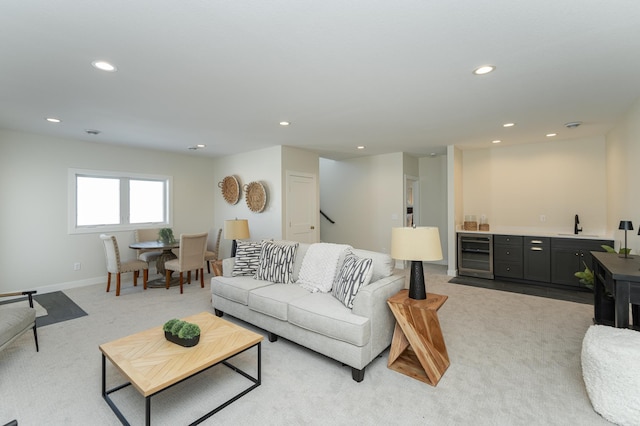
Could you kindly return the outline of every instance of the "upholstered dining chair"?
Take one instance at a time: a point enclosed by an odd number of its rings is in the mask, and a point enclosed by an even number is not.
[[[211,262],[215,262],[219,257],[219,250],[222,232],[222,229],[220,228],[217,233],[217,237],[215,242],[213,246],[213,250],[205,250],[205,254],[204,259],[206,263],[208,272],[210,275],[211,271]],[[198,278],[198,271],[196,271],[196,281]]]
[[[36,311],[33,304],[33,295],[37,291],[25,291],[21,292],[15,292],[0,294],[0,297],[5,297],[26,295],[28,297],[29,307],[23,306],[2,306],[0,309],[0,340],[0,351],[6,347],[28,330],[32,328],[35,341],[36,351],[39,351],[36,324]]]
[[[140,271],[143,270],[143,286],[145,291],[147,289],[148,271],[148,263],[141,260],[132,260],[122,261],[121,259],[116,236],[101,234],[100,237],[103,241],[107,263],[108,278],[106,291],[110,292],[111,275],[116,273],[116,296],[120,296],[121,280],[121,273],[133,272],[133,278],[134,286],[137,286],[137,281]]]
[[[135,241],[138,242],[149,241],[153,241],[158,240],[158,235],[159,229],[156,228],[152,229],[135,229]],[[141,249],[137,249],[137,258],[148,263],[156,259],[162,255],[162,250]]]
[[[199,271],[200,277],[201,287],[204,288],[204,278],[203,274],[204,260],[204,256],[208,233],[202,233],[198,234],[180,234],[180,244],[178,258],[165,262],[166,278],[166,288],[168,289],[170,285],[171,275],[172,271],[179,272],[179,277],[180,293],[183,294],[183,273],[187,271],[187,282],[191,283],[191,270]]]

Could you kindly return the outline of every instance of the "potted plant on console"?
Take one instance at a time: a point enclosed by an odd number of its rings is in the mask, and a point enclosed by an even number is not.
[[[172,319],[163,324],[163,330],[165,334],[165,338],[169,341],[184,347],[190,347],[194,346],[199,342],[201,330],[197,324],[191,323],[177,319]]]

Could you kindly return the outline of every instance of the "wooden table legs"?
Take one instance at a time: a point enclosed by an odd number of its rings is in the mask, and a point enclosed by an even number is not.
[[[447,296],[428,293],[426,300],[416,300],[408,298],[408,290],[403,290],[388,300],[388,304],[397,322],[395,328],[388,361],[389,368],[431,385],[435,387],[450,364],[450,363],[437,314],[437,310],[447,301]]]

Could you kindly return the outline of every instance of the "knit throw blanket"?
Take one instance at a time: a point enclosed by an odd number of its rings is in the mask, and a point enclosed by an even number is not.
[[[312,292],[330,292],[332,287],[337,270],[342,265],[339,265],[339,260],[344,257],[346,250],[352,247],[348,245],[327,243],[317,243],[310,245],[303,259],[297,282],[300,286]]]

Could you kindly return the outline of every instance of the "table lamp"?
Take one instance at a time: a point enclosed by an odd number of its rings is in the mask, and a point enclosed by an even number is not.
[[[231,253],[231,257],[235,257],[236,253],[237,245],[237,239],[245,239],[249,238],[250,234],[249,233],[248,220],[244,219],[237,219],[232,220],[225,220],[224,227],[224,239],[233,239]]]
[[[426,292],[422,261],[435,261],[443,259],[438,227],[414,227],[392,228],[391,253],[391,258],[402,260],[411,260],[411,265],[409,298],[418,300],[427,299]]]
[[[632,223],[632,221],[628,221],[624,220],[619,222],[619,230],[624,230],[625,232],[625,243],[623,248],[622,249],[624,252],[624,256],[620,256],[620,257],[629,258],[628,253],[629,252],[627,244],[627,232],[628,230],[632,230],[634,229]]]

